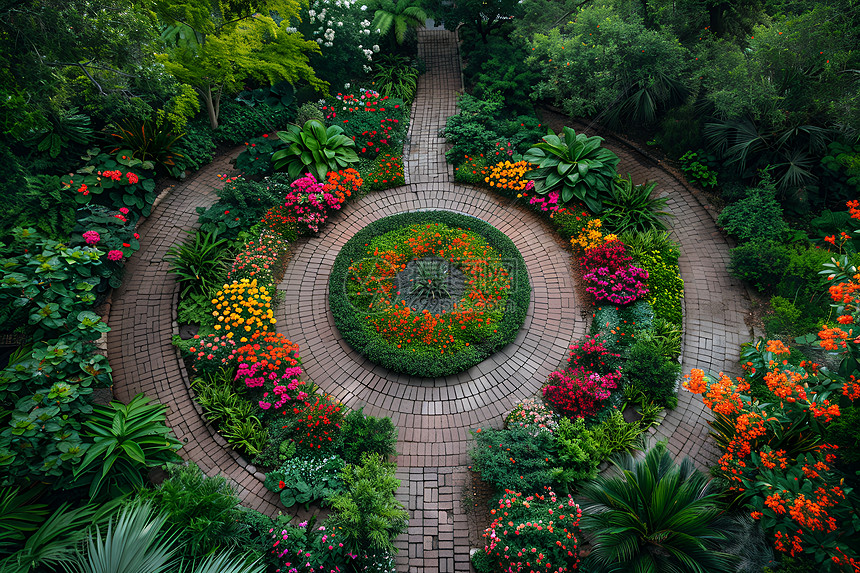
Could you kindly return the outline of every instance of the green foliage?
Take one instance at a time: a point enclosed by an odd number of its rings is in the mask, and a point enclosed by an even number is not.
[[[380,57],[378,61],[374,61],[374,68],[373,77],[377,91],[383,96],[401,99],[408,103],[413,100],[417,86],[419,70],[412,66],[407,57],[395,54],[388,54]]]
[[[680,354],[681,346],[681,327],[670,321],[663,318],[657,317],[654,321],[650,328],[639,331],[636,335],[636,341],[652,346],[659,355],[669,360],[676,360]]]
[[[395,447],[397,439],[397,429],[389,417],[381,418],[365,415],[362,408],[350,411],[346,416],[341,428],[341,443],[339,450],[346,463],[356,464],[360,462],[363,452],[379,454],[385,461],[390,456],[395,454]]]
[[[499,31],[505,22],[522,14],[520,3],[515,0],[492,0],[488,1],[476,0],[464,0],[450,6],[443,3],[440,10],[442,19],[448,29],[455,29],[461,22],[466,30],[476,32],[480,35],[482,43],[486,44],[495,37],[489,35],[495,31]]]
[[[172,127],[164,114],[154,119],[145,120],[141,122],[131,119],[116,122],[111,126],[113,141],[117,146],[111,153],[116,153],[156,165],[164,168],[172,175],[177,176],[182,175],[177,166],[177,161],[182,159],[181,155],[172,147],[183,138],[183,134],[174,132]]]
[[[261,453],[265,447],[268,439],[268,433],[257,416],[259,410],[247,397],[237,394],[232,385],[232,371],[221,370],[191,381],[195,392],[195,399],[204,410],[204,417],[218,428],[222,436],[236,449],[255,456]]]
[[[297,504],[304,504],[306,509],[310,502],[321,500],[325,503],[330,497],[340,493],[345,489],[341,477],[341,472],[345,466],[344,460],[337,455],[323,458],[303,455],[293,458],[277,469],[266,474],[265,487],[275,493],[279,494],[281,502],[287,509]]]
[[[699,161],[699,154],[704,155],[704,150],[699,150],[698,152],[688,151],[679,157],[680,170],[685,173],[687,177],[695,183],[699,184],[704,188],[713,188],[717,186],[717,176],[716,172],[712,171],[707,164]]]
[[[56,159],[62,152],[73,144],[85,146],[93,140],[93,130],[90,126],[91,118],[85,114],[78,113],[78,108],[73,108],[48,115],[47,117],[48,123],[43,129],[36,131],[26,143],[38,151],[46,154],[52,159]]]
[[[309,65],[307,53],[319,51],[316,44],[289,30],[291,17],[298,15],[300,5],[290,0],[272,0],[255,4],[239,3],[227,5],[218,5],[210,0],[187,0],[183,2],[157,1],[153,9],[166,26],[161,36],[168,50],[157,56],[168,72],[172,74],[181,82],[194,87],[203,98],[212,129],[217,129],[222,91],[237,92],[246,79],[253,78],[273,85],[284,80],[294,83],[300,80],[306,81],[319,90],[327,86],[318,79]],[[277,14],[277,23],[271,14]]]
[[[584,532],[593,535],[593,550],[583,565],[590,571],[635,571],[692,570],[717,573],[730,570],[732,562],[729,556],[717,550],[717,544],[726,538],[721,531],[720,510],[715,506],[716,494],[711,491],[708,478],[696,470],[692,460],[687,458],[678,467],[664,445],[657,445],[646,452],[645,459],[639,461],[627,454],[611,460],[623,475],[609,478],[600,477],[579,487],[580,492],[587,501],[582,504],[583,512],[582,527]]]
[[[629,231],[645,232],[651,229],[666,231],[666,225],[660,218],[664,216],[672,216],[669,212],[659,210],[665,207],[668,201],[668,197],[651,198],[658,183],[653,182],[637,185],[633,184],[632,177],[629,173],[627,178],[617,177],[610,188],[610,195],[606,198],[603,212],[601,214],[601,221],[617,234]]]
[[[336,171],[359,161],[354,149],[355,142],[343,134],[344,129],[334,124],[326,128],[324,124],[317,120],[310,120],[301,127],[294,125],[290,126],[287,131],[281,131],[276,134],[280,140],[290,145],[288,149],[277,151],[271,156],[275,169],[282,170],[285,166],[291,178],[297,178],[306,173],[310,173],[316,177],[318,181],[326,181],[326,173],[331,170]]]
[[[649,273],[648,284],[649,292],[647,300],[651,305],[656,318],[663,319],[680,328],[682,324],[683,313],[682,300],[684,293],[684,283],[680,275],[678,260],[680,252],[678,247],[669,237],[668,233],[652,232],[643,234],[624,233],[621,239],[627,246],[627,252],[633,257],[635,262]]]
[[[262,136],[253,138],[245,142],[245,150],[236,157],[235,164],[236,169],[242,172],[245,177],[252,177],[269,175],[273,172],[272,157],[274,151],[285,147],[284,143],[279,139],[267,136],[269,134],[263,134]]]
[[[0,554],[9,553],[8,548],[12,547],[24,540],[27,534],[37,530],[47,517],[49,513],[47,505],[42,503],[31,503],[38,499],[43,491],[43,487],[37,486],[23,491],[18,487],[8,487],[0,489]]]
[[[634,342],[636,332],[650,327],[654,319],[654,313],[650,304],[642,299],[625,307],[606,306],[598,307],[593,316],[591,327],[591,334],[599,335],[608,351],[622,353]]]
[[[176,150],[183,156],[184,162],[189,169],[196,170],[211,162],[215,154],[216,144],[213,137],[213,133],[209,125],[201,120],[195,120],[188,123],[185,128],[185,134],[183,138],[177,142]]]
[[[701,148],[703,144],[701,113],[692,104],[686,104],[668,111],[661,123],[659,129],[654,136],[656,143],[660,145],[669,157],[681,157],[691,150]],[[700,159],[697,151],[697,160]]]
[[[527,55],[526,46],[520,42],[514,42],[494,36],[489,36],[487,43],[478,42],[463,51],[468,55],[468,63],[464,69],[467,84],[472,84],[471,92],[476,98],[492,100],[499,93],[504,103],[504,110],[512,112],[516,115],[533,114],[534,104],[530,97],[532,87],[541,79],[535,70],[526,65],[525,60]],[[534,140],[540,138],[540,133]]]
[[[840,416],[827,426],[825,440],[838,446],[840,455],[840,461],[850,468],[856,468],[860,462],[860,433],[856,432],[860,424],[860,407],[853,405],[840,409]]]
[[[772,292],[782,277],[791,257],[789,249],[782,245],[770,242],[758,243],[750,242],[731,249],[731,260],[729,264],[729,270],[732,275],[751,284],[760,292]]]
[[[849,197],[855,197],[860,195],[860,144],[851,145],[837,141],[833,141],[828,146],[828,153],[821,160],[821,164],[828,170],[835,174]]]
[[[782,209],[776,199],[776,190],[770,178],[766,175],[758,187],[748,189],[745,198],[724,208],[717,221],[726,231],[735,236],[741,241],[779,241],[789,229],[782,216]]]
[[[423,27],[428,16],[421,7],[410,0],[374,0],[369,9],[374,10],[374,17],[370,27],[371,30],[378,30],[381,38],[389,37],[394,39],[397,45],[403,45],[407,29]]]
[[[2,213],[2,224],[0,224],[0,236],[6,237],[10,235],[15,227],[33,227],[46,238],[62,241],[67,240],[75,223],[75,205],[74,191],[63,187],[59,177],[50,175],[35,175],[22,178],[17,184],[10,182],[8,188],[8,199]],[[5,169],[14,169],[14,165],[3,161]]]
[[[565,417],[561,419],[557,428],[553,433],[557,451],[558,461],[564,468],[563,478],[567,483],[595,478],[597,474],[597,468],[603,458],[601,446],[596,442],[594,433],[587,429],[583,418],[570,419]]]
[[[655,122],[661,113],[672,107],[684,102],[689,91],[686,78],[690,58],[687,51],[668,29],[649,29],[639,16],[618,6],[603,4],[572,8],[577,12],[565,18],[568,24],[545,31],[538,29],[529,43],[532,49],[525,63],[538,71],[541,80],[534,88],[534,95],[539,99],[549,99],[561,107],[567,115],[574,117],[595,117],[611,124],[649,124]]]
[[[780,296],[776,295],[771,298],[770,303],[773,313],[772,317],[766,318],[766,328],[769,333],[793,335],[802,333],[794,326],[800,321],[801,315],[801,310],[796,307],[792,301]]]
[[[168,465],[169,477],[155,489],[142,491],[138,499],[150,501],[154,509],[167,516],[165,528],[175,539],[177,557],[189,562],[198,562],[213,553],[245,547],[251,543],[248,528],[243,522],[245,512],[240,505],[241,501],[235,490],[223,476],[207,477],[194,462],[187,465]]]
[[[525,428],[515,426],[504,430],[482,429],[473,433],[477,444],[471,452],[473,467],[481,476],[482,480],[501,492],[507,489],[514,491],[539,491],[542,486],[555,482],[553,469],[559,465],[555,454],[554,439],[549,432],[533,432]]]
[[[676,385],[681,371],[681,365],[675,360],[664,356],[661,346],[654,341],[638,338],[630,350],[627,361],[624,366],[623,371],[626,384],[640,390],[648,399],[664,406],[673,407],[678,403],[675,394]]]
[[[526,161],[536,164],[537,168],[528,172],[526,177],[535,182],[535,191],[543,195],[557,190],[561,202],[565,203],[574,198],[585,203],[593,213],[600,213],[603,208],[603,201],[611,198],[611,187],[616,175],[616,168],[620,160],[615,154],[601,146],[602,138],[595,136],[590,138],[584,134],[577,134],[572,128],[564,127],[562,138],[551,131],[543,138],[543,142],[529,149],[523,157]]]
[[[619,410],[612,410],[609,415],[596,426],[591,429],[595,442],[599,445],[601,458],[605,458],[615,452],[627,451],[633,448],[638,442],[643,430],[639,422],[627,423],[624,419],[623,413]]]
[[[266,105],[274,109],[288,108],[293,103],[294,99],[295,91],[291,83],[283,81],[270,86],[259,88],[251,91],[247,90],[239,93],[236,98],[236,100],[251,107]]]
[[[213,133],[217,140],[232,146],[243,144],[251,139],[287,126],[294,116],[294,110],[290,107],[274,107],[264,104],[252,107],[232,101],[225,101],[221,108],[219,126]]]
[[[114,400],[109,406],[94,406],[92,416],[83,424],[89,431],[89,435],[95,439],[95,443],[87,451],[80,465],[74,470],[75,477],[79,478],[87,472],[95,470],[89,494],[94,499],[106,483],[112,484],[120,491],[143,487],[145,475],[149,468],[157,467],[167,462],[180,461],[176,451],[182,447],[182,442],[171,436],[166,421],[167,406],[159,404],[149,404],[150,399],[139,393],[127,406]]]
[[[209,208],[197,207],[198,221],[201,225],[199,230],[206,233],[217,233],[218,237],[234,241],[244,229],[248,229],[260,221],[269,209],[278,204],[282,204],[290,189],[291,178],[284,174],[277,174],[261,182],[248,181],[240,177],[228,179],[223,188],[217,191],[219,200]]]
[[[228,268],[229,253],[226,249],[227,239],[219,238],[217,233],[186,231],[188,238],[182,244],[174,245],[166,252],[164,260],[170,264],[169,273],[176,275],[176,279],[181,288],[180,295],[183,298],[190,295],[209,295],[213,288],[223,284]]]
[[[346,490],[329,498],[328,501],[333,510],[330,520],[332,526],[345,534],[346,544],[355,550],[374,549],[388,551],[396,551],[393,545],[393,540],[407,529],[408,514],[395,499],[394,494],[401,482],[394,477],[396,465],[385,461],[376,453],[364,456],[360,465],[346,465],[341,473]]]
[[[300,106],[296,120],[297,125],[304,125],[308,120],[315,119],[321,121],[321,122],[325,120],[324,114],[317,104],[312,102],[306,102]]]
[[[467,155],[465,162],[455,167],[454,172],[455,181],[476,185],[484,185],[485,170],[488,166],[488,160],[482,156],[476,157],[468,157]]]

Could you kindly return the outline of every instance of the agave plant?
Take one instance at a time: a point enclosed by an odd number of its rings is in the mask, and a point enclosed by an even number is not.
[[[411,279],[412,285],[411,290],[411,294],[420,298],[426,298],[430,299],[445,298],[450,296],[450,291],[448,285],[448,279],[449,275],[446,262],[441,261],[418,261],[416,264],[416,270],[415,277]]]
[[[611,460],[622,475],[614,477],[601,477],[581,485],[580,493],[588,500],[582,504],[583,513],[582,526],[584,531],[592,536],[593,550],[584,564],[587,571],[596,572],[621,572],[657,573],[667,571],[687,571],[701,573],[733,571],[733,557],[718,550],[718,544],[725,540],[721,512],[715,505],[716,494],[711,492],[709,478],[697,471],[689,457],[677,466],[665,445],[659,444],[647,451],[644,460],[638,461],[629,453]]]
[[[613,152],[601,147],[603,138],[597,136],[589,137],[583,134],[576,134],[572,128],[564,127],[562,134],[556,135],[551,129],[542,142],[529,149],[523,159],[538,166],[527,173],[526,178],[534,181],[535,191],[541,194],[557,191],[562,202],[567,202],[574,198],[584,202],[594,214],[602,212],[603,200],[609,199],[619,159]]]
[[[322,122],[316,119],[310,119],[301,127],[294,125],[290,126],[287,131],[278,131],[277,135],[281,141],[289,144],[288,148],[277,151],[272,156],[272,161],[276,170],[286,168],[291,178],[297,178],[304,173],[312,173],[318,181],[325,181],[329,170],[338,170],[358,161],[358,156],[354,150],[355,142],[343,134],[343,129],[337,125],[326,128]]]
[[[672,216],[671,213],[658,210],[666,206],[668,198],[650,198],[656,186],[657,182],[650,182],[640,185],[634,185],[630,174],[625,178],[618,177],[613,183],[611,190],[611,196],[605,200],[605,209],[601,217],[602,221],[618,234],[628,231],[644,232],[653,229],[665,231],[667,225],[659,218],[665,216]]]

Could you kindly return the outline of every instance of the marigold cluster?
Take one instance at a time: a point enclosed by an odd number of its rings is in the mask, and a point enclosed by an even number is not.
[[[247,343],[254,332],[261,331],[267,331],[276,323],[271,306],[271,298],[266,288],[257,284],[257,280],[240,279],[240,281],[223,285],[222,289],[217,292],[211,302],[215,307],[212,313],[216,320],[215,329],[226,338],[230,339],[236,337],[240,343]]]
[[[484,180],[491,188],[502,189],[517,192],[529,189],[533,187],[533,182],[529,181],[525,179],[525,174],[535,166],[525,161],[511,162],[507,160],[491,166],[487,168]]]

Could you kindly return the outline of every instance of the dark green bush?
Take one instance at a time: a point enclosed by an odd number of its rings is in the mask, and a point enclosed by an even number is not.
[[[776,198],[776,188],[767,176],[758,187],[748,189],[745,198],[724,208],[718,219],[718,224],[741,241],[778,241],[788,230],[788,226],[783,218],[782,209]]]
[[[192,170],[197,170],[209,163],[213,160],[215,153],[216,145],[211,128],[207,119],[202,118],[188,123],[185,129],[185,135],[177,144],[177,151],[183,155],[186,167]]]
[[[238,145],[264,133],[269,133],[286,126],[294,118],[296,113],[292,106],[275,108],[264,104],[252,107],[228,99],[222,101],[220,110],[219,127],[214,133],[215,139],[229,145]]]
[[[482,480],[491,485],[500,493],[507,489],[520,492],[536,492],[555,481],[551,469],[557,465],[552,435],[546,432],[539,432],[535,435],[526,429],[515,426],[504,430],[487,429],[474,432],[476,446],[471,452],[474,468],[481,476]]]
[[[751,284],[760,292],[772,292],[782,278],[785,269],[791,260],[791,256],[787,247],[771,242],[750,242],[731,249],[731,260],[729,264],[729,270],[732,275]]]
[[[341,440],[340,450],[342,458],[348,463],[356,464],[360,463],[363,453],[377,453],[385,459],[395,454],[395,446],[397,439],[397,430],[389,417],[379,418],[365,415],[362,408],[348,412],[341,427],[340,441]]]
[[[675,386],[681,371],[681,365],[675,360],[664,357],[655,343],[651,341],[637,341],[631,348],[626,362],[623,368],[624,379],[626,384],[632,386],[643,393],[647,399],[671,408],[677,404],[677,399],[675,395]]]
[[[688,151],[699,149],[703,144],[701,113],[695,109],[693,105],[688,104],[669,111],[661,122],[659,131],[655,135],[656,142],[662,147],[669,157],[675,158],[680,157]]]
[[[654,315],[651,305],[643,299],[625,307],[618,307],[607,305],[599,307],[594,314],[591,329],[591,334],[599,335],[604,341],[605,348],[612,352],[622,353],[633,343],[635,331],[650,328],[654,319]]]

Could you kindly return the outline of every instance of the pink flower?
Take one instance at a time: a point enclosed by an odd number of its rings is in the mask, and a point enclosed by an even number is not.
[[[85,240],[87,245],[94,245],[100,241],[100,236],[98,232],[90,230],[83,233],[82,236]]]
[[[127,215],[129,213],[129,209],[125,207],[121,207],[119,210],[123,215]]]
[[[123,255],[122,251],[118,250],[110,250],[107,254],[107,256],[108,260],[113,261],[119,261],[123,259]]]

